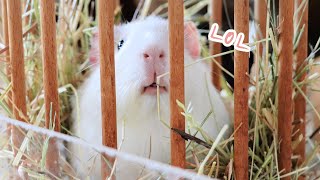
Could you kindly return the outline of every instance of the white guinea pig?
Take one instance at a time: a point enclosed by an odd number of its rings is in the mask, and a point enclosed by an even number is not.
[[[158,117],[157,108],[156,77],[169,71],[169,62],[168,21],[159,17],[152,16],[142,20],[138,20],[115,28],[115,69],[116,83],[117,117],[118,145],[121,145],[121,151],[127,152],[140,156],[167,163],[170,163],[170,130]],[[204,124],[202,128],[212,139],[215,139],[223,125],[231,123],[227,110],[219,94],[212,84],[210,69],[206,63],[197,63],[185,69],[185,105],[192,103],[192,110],[191,114],[199,126],[212,109],[213,112]],[[100,92],[100,74],[99,65],[93,69],[91,74],[82,85],[79,90],[80,121],[77,121],[76,105],[74,103],[73,120],[73,124],[72,128],[75,135],[91,143],[98,144],[102,143]],[[71,158],[72,164],[82,177],[89,175],[95,179],[100,178],[100,156],[95,156],[97,152],[87,150],[71,144],[71,150],[77,158]],[[190,22],[186,22],[184,26],[185,46],[184,54],[185,64],[189,64],[195,61],[200,55],[200,44],[198,32],[194,24]],[[169,124],[169,76],[164,76],[160,82],[160,110],[161,118],[165,123]],[[126,162],[118,161],[117,169],[116,173],[117,179],[136,179],[141,175],[142,167]],[[99,59],[98,46],[98,33],[93,37],[92,44],[92,48],[90,54],[90,60],[95,61]],[[89,169],[81,168],[79,160],[90,168],[92,163],[96,166],[91,173]],[[203,138],[199,134],[198,138]],[[193,132],[197,131],[193,128]]]

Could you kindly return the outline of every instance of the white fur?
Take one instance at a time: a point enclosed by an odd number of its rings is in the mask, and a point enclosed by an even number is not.
[[[163,162],[169,162],[170,158],[170,131],[159,119],[157,113],[157,101],[156,96],[144,95],[141,94],[141,89],[146,77],[146,69],[144,69],[143,61],[138,54],[146,48],[155,45],[162,47],[165,51],[166,57],[165,69],[169,72],[168,28],[167,21],[156,17],[150,17],[145,20],[134,22],[123,26],[115,30],[120,32],[120,36],[116,35],[116,40],[124,38],[125,40],[123,47],[115,54],[116,78],[117,117],[118,127],[118,145],[120,145],[123,137],[124,140],[121,147],[121,151],[132,153],[144,157]],[[227,111],[219,94],[213,86],[211,82],[211,74],[209,69],[205,63],[198,63],[185,69],[185,85],[186,105],[191,102],[193,107],[192,114],[195,120],[200,124],[207,115],[211,109],[210,100],[212,103],[214,113],[204,125],[203,129],[214,139],[217,135],[224,124],[231,124]],[[100,81],[99,65],[93,69],[92,73],[79,90],[80,121],[76,120],[77,114],[75,109],[73,113],[73,132],[78,136],[91,143],[100,144],[102,140],[101,133]],[[82,149],[75,145],[70,147],[72,152],[80,159],[84,166],[90,166],[92,162],[96,167],[91,175],[96,179],[100,179],[100,157],[94,158],[95,152]],[[117,168],[117,179],[136,179],[140,174],[142,168],[135,165],[119,161]],[[169,125],[169,93],[163,93],[160,97],[161,118]],[[87,169],[80,167],[78,159],[72,158],[71,160],[78,173],[82,176],[88,175]],[[185,64],[190,64],[194,61],[185,49]],[[169,85],[169,77],[165,76],[162,83]],[[122,127],[124,127],[125,134],[122,138]],[[207,85],[210,95],[210,99],[208,95]]]

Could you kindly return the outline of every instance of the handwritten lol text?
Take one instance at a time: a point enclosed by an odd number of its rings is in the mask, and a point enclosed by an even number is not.
[[[248,52],[250,52],[250,47],[244,44],[243,43],[245,35],[243,33],[239,33],[237,34],[235,30],[231,29],[228,30],[221,36],[217,34],[219,29],[219,25],[216,23],[214,23],[211,28],[209,33],[208,38],[209,40],[215,42],[222,43],[224,46],[229,47],[234,44],[234,48],[239,51]]]

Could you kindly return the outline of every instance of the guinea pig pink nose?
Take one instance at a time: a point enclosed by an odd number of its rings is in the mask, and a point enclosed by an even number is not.
[[[143,54],[143,56],[144,60],[154,60],[158,59],[162,60],[164,57],[164,52],[161,50],[153,49],[152,49],[145,51]]]

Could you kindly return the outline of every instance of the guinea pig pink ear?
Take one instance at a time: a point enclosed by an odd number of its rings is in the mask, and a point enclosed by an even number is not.
[[[193,58],[195,59],[200,57],[200,50],[201,52],[200,45],[200,40],[198,31],[194,23],[192,22],[185,22],[184,27],[184,33],[185,47],[189,52],[192,57]]]
[[[91,41],[91,47],[89,53],[89,60],[91,64],[98,64],[99,62],[99,35],[98,28],[95,28],[93,31]],[[121,30],[120,26],[116,26],[114,29],[114,41],[116,42],[115,45],[116,47],[117,42],[118,42],[121,35],[120,35]]]
[[[89,53],[89,60],[91,64],[95,64],[98,63],[99,59],[99,39],[98,30],[97,28],[93,30],[93,32],[91,40],[91,47]]]

